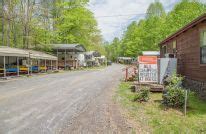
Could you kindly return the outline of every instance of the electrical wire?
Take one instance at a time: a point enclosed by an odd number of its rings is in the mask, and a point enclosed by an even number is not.
[[[126,17],[131,16],[137,15],[140,16],[147,15],[149,13],[142,13],[140,14],[123,14],[115,15],[111,15],[99,16],[95,16],[95,18],[101,18],[114,17],[123,17],[128,16]]]

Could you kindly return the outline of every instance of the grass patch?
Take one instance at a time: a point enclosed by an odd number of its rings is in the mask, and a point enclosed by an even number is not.
[[[162,94],[160,93],[151,93],[150,95],[150,99],[148,102],[144,103],[132,102],[133,98],[134,100],[135,94],[131,92],[129,88],[131,83],[121,83],[115,97],[115,100],[121,103],[122,107],[127,111],[129,117],[133,119],[135,121],[142,126],[142,128],[149,132],[154,133],[160,134],[165,133],[206,133],[206,102],[200,100],[195,96],[196,95],[191,93],[189,96],[189,100],[187,116],[185,117],[181,109],[165,109],[165,108],[161,103],[162,98]]]

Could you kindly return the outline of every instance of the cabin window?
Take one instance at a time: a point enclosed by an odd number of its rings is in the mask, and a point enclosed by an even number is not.
[[[162,48],[163,57],[164,55],[165,57],[166,52],[167,54],[167,48],[165,44]]]
[[[176,41],[173,41],[173,52],[175,50],[176,53]]]
[[[202,32],[201,36],[201,40],[200,53],[200,63],[202,64],[206,64],[206,30]]]
[[[176,49],[177,51],[176,46],[176,41],[173,41],[173,54],[176,55]]]

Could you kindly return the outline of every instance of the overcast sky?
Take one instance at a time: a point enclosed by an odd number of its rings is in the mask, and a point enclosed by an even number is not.
[[[126,28],[132,21],[141,19],[145,17],[145,14],[148,7],[150,3],[154,2],[154,0],[90,0],[89,7],[89,8],[94,14],[98,22],[98,26],[101,31],[103,36],[106,41],[112,41],[114,37],[121,37],[122,33],[126,30]],[[161,0],[159,1],[163,3],[165,9],[167,12],[171,10],[176,3],[181,0]],[[116,16],[116,15],[120,15],[121,16]]]

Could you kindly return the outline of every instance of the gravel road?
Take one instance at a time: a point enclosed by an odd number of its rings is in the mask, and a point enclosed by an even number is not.
[[[69,72],[36,76],[29,78],[19,78],[13,81],[0,83],[0,133],[3,134],[7,133],[12,134],[12,133],[23,134],[57,134],[61,133],[66,134],[84,134],[103,133],[107,134],[114,133],[131,133],[132,129],[121,114],[118,106],[112,100],[113,89],[117,86],[119,81],[122,76],[122,70],[123,66],[115,64],[104,69],[97,70]]]

